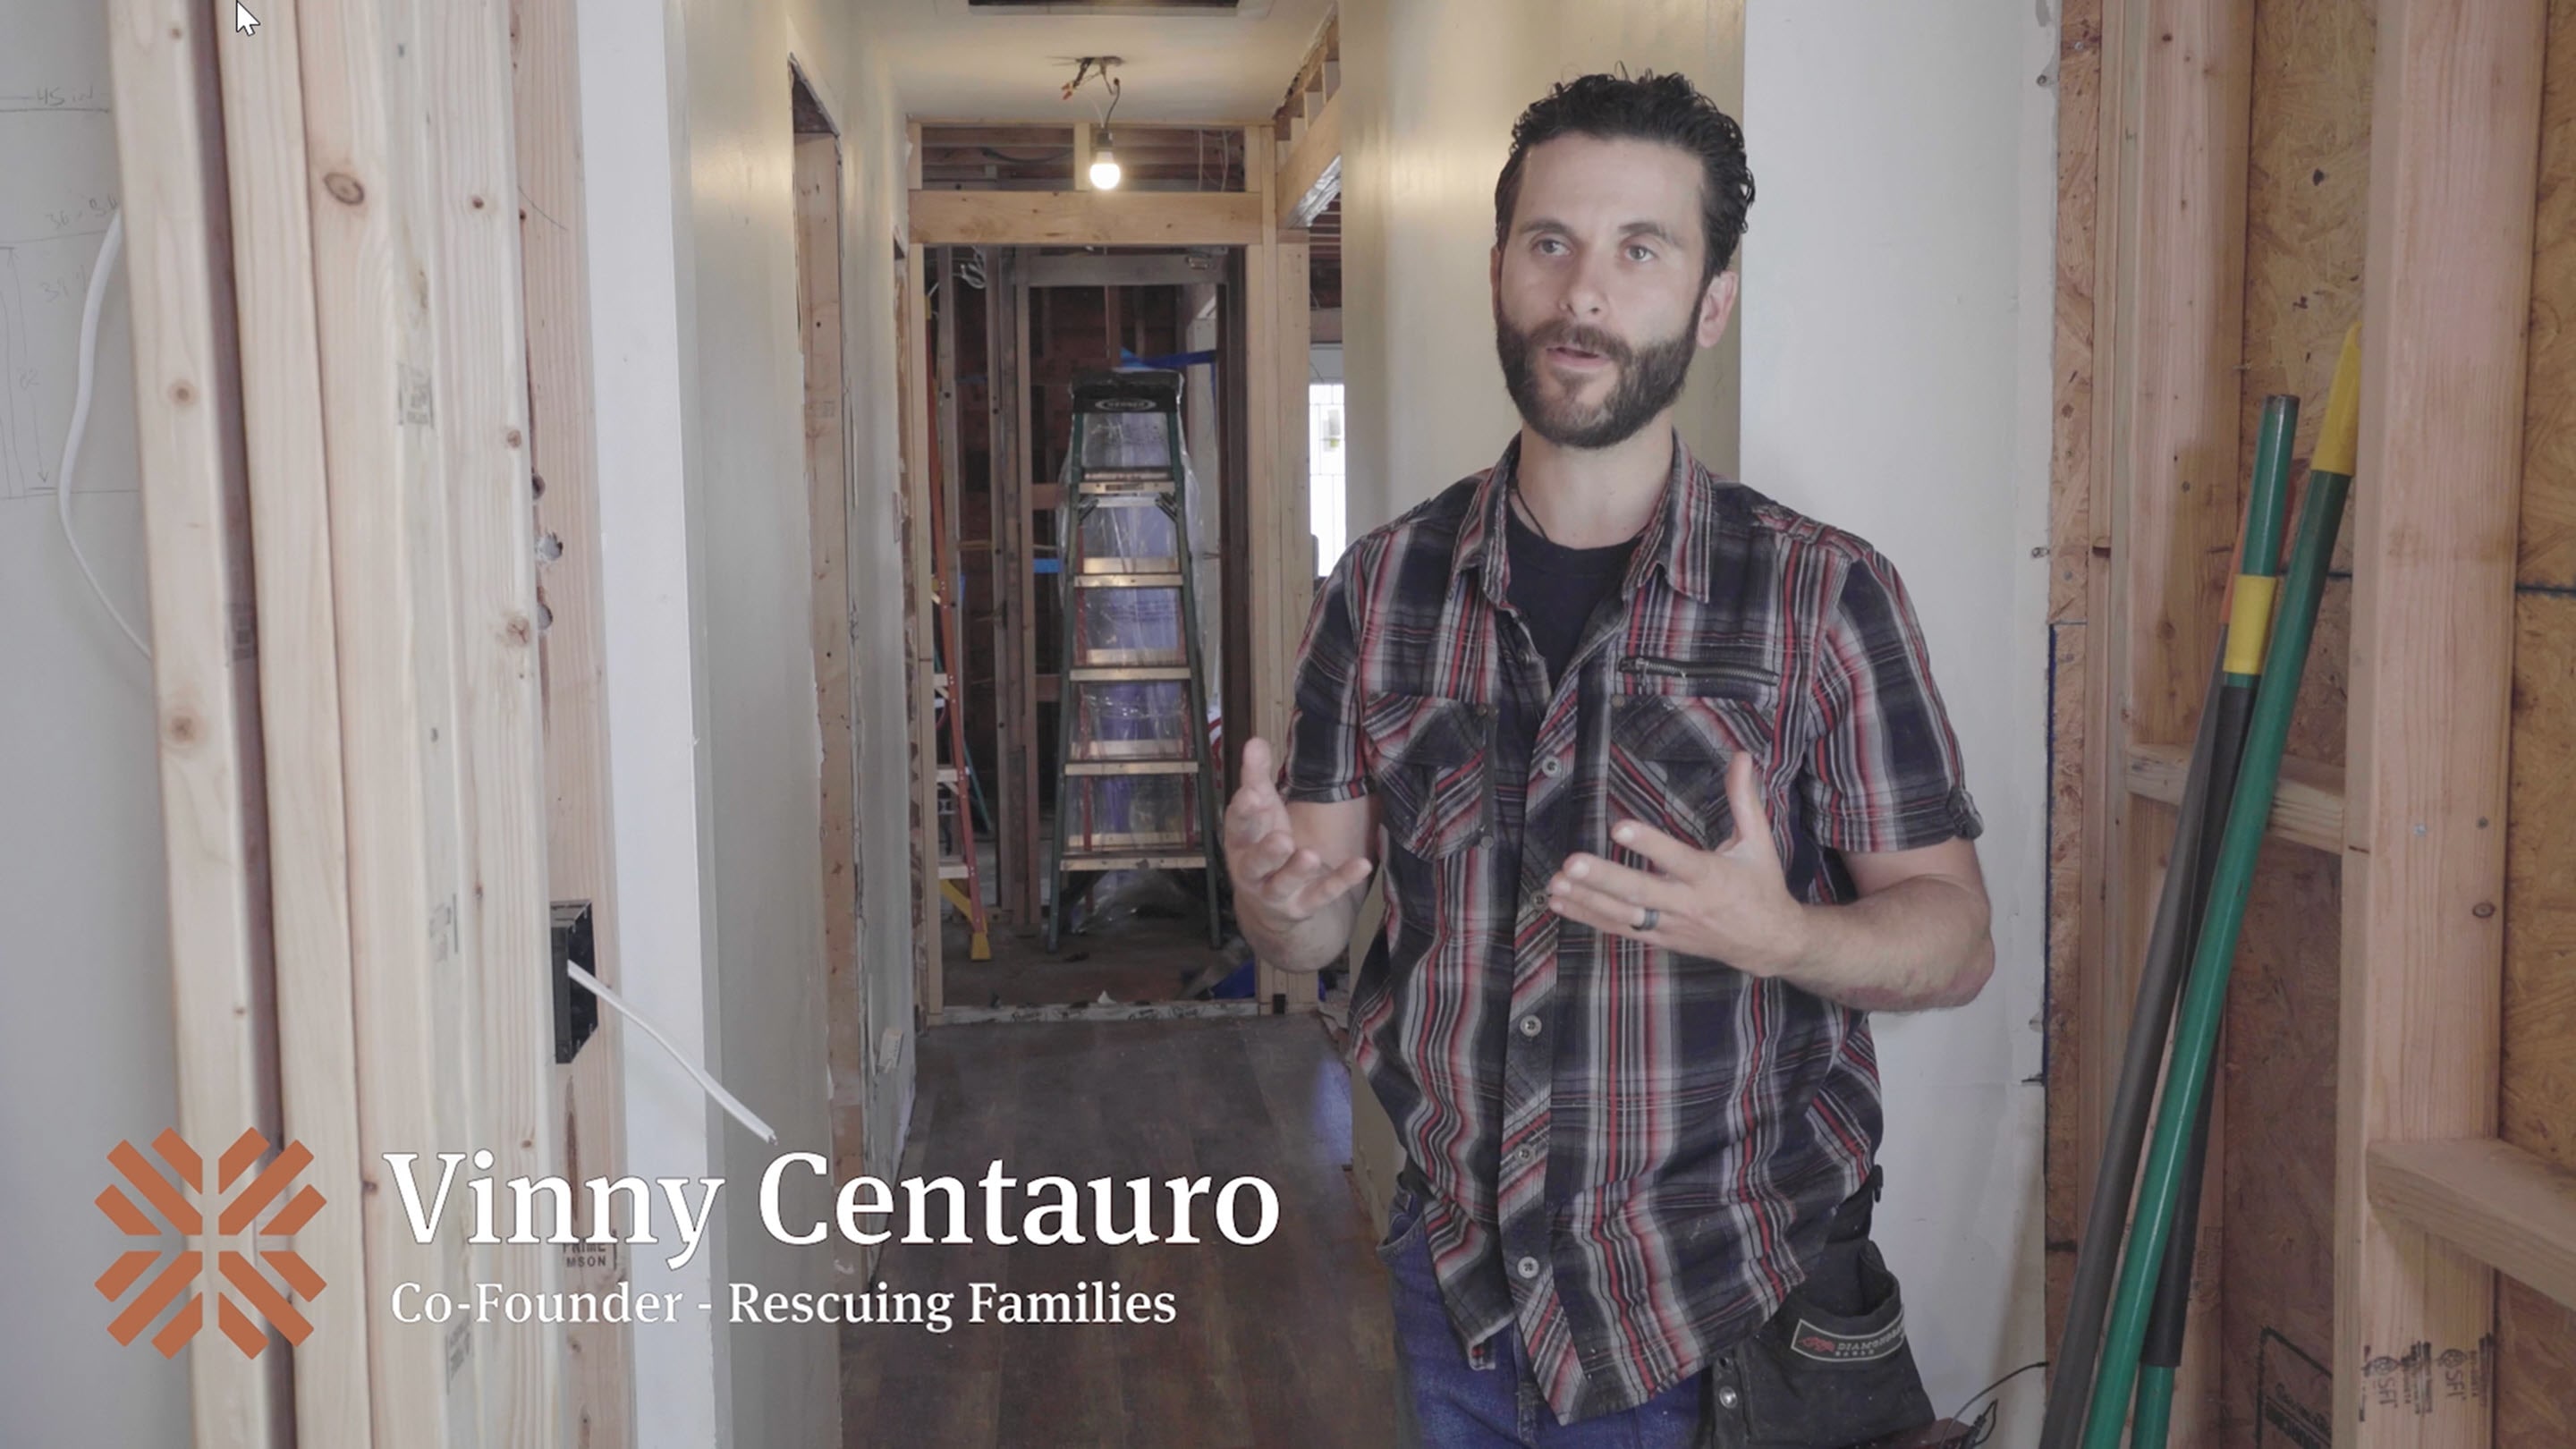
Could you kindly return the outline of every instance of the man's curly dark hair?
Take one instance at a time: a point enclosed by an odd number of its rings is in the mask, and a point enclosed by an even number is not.
[[[1698,158],[1703,166],[1702,207],[1707,250],[1703,286],[1733,257],[1754,193],[1741,127],[1681,75],[1644,72],[1636,76],[1591,74],[1560,83],[1521,114],[1513,127],[1511,152],[1495,186],[1497,245],[1507,241],[1528,150],[1568,134],[1606,140],[1634,139],[1670,144]]]

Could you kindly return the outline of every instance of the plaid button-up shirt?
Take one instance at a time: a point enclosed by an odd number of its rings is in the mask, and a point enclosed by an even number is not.
[[[1832,852],[1890,852],[1981,833],[1919,630],[1894,569],[1867,544],[1706,471],[1675,438],[1672,478],[1616,593],[1602,605],[1555,688],[1508,599],[1507,487],[1518,450],[1352,545],[1319,596],[1299,664],[1284,795],[1294,802],[1379,797],[1386,924],[1354,986],[1354,1052],[1429,1192],[1424,1226],[1451,1320],[1477,1363],[1490,1363],[1492,1334],[1517,1324],[1537,1384],[1562,1422],[1630,1408],[1686,1378],[1775,1313],[1820,1248],[1831,1214],[1867,1177],[1882,1126],[1878,1078],[1866,1016],[1789,985],[1586,928],[1547,909],[1545,884],[1573,849],[1645,866],[1607,838],[1614,821],[1633,817],[1705,849],[1731,834],[1723,767],[1733,752],[1751,752],[1793,893],[1818,903],[1852,894]]]

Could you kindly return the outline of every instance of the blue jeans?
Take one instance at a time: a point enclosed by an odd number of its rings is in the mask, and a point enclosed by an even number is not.
[[[1508,1326],[1495,1335],[1492,1367],[1474,1370],[1448,1319],[1432,1263],[1417,1192],[1399,1187],[1392,1203],[1387,1240],[1378,1248],[1391,1273],[1400,1442],[1410,1449],[1690,1449],[1698,1429],[1703,1384],[1697,1375],[1633,1409],[1560,1425],[1530,1375],[1516,1328]]]

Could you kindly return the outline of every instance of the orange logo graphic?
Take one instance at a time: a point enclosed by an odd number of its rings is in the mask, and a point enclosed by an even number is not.
[[[313,1155],[299,1142],[291,1141],[268,1166],[243,1184],[244,1173],[271,1145],[256,1129],[246,1131],[219,1157],[215,1181],[207,1182],[205,1160],[174,1130],[165,1130],[152,1145],[169,1172],[156,1166],[128,1141],[121,1141],[107,1159],[163,1220],[158,1223],[113,1183],[95,1201],[126,1236],[160,1238],[174,1233],[187,1241],[109,1325],[111,1336],[127,1346],[182,1293],[185,1301],[150,1341],[167,1359],[195,1336],[205,1321],[205,1299],[192,1286],[209,1268],[216,1282],[217,1324],[246,1357],[256,1358],[267,1345],[267,1335],[243,1303],[295,1345],[307,1338],[313,1326],[293,1306],[292,1299],[314,1300],[325,1281],[292,1249],[260,1247],[261,1239],[292,1237],[325,1203],[318,1191],[307,1184],[262,1225],[258,1215],[282,1198]],[[95,1285],[113,1304],[163,1259],[161,1248],[135,1249],[122,1254]],[[222,1240],[246,1236],[249,1253],[218,1245]],[[274,1270],[286,1285],[282,1292],[259,1264]],[[215,1204],[211,1226],[200,1196]]]

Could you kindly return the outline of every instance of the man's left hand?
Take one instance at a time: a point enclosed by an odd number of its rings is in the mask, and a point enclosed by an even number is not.
[[[1611,839],[1646,858],[1654,870],[1638,871],[1588,853],[1571,854],[1549,885],[1550,907],[1565,918],[1678,953],[1715,959],[1753,975],[1774,976],[1793,970],[1806,952],[1807,908],[1790,894],[1755,779],[1752,756],[1739,752],[1727,762],[1726,789],[1734,832],[1713,850],[1700,850],[1636,820],[1616,821]],[[1652,911],[1652,929],[1639,929]]]

